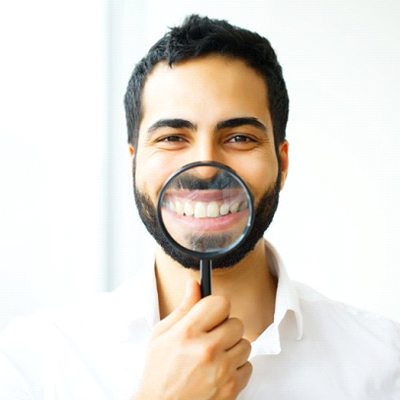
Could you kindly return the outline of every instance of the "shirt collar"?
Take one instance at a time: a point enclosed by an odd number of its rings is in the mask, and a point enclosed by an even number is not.
[[[150,332],[154,325],[160,321],[158,295],[155,268],[154,252],[150,248],[141,266],[140,271],[133,277],[126,281],[110,294],[112,296],[113,306],[117,313],[116,324],[116,333],[122,341],[128,341],[135,337],[138,331],[142,330]]]
[[[303,337],[303,318],[297,291],[289,277],[284,265],[279,255],[273,246],[269,242],[265,241],[266,246],[269,257],[269,265],[272,273],[278,278],[278,282],[274,316],[274,324],[280,325],[289,311],[293,312],[295,319],[297,332],[296,339],[299,340]]]
[[[289,277],[281,258],[275,248],[269,242],[265,241],[265,244],[268,256],[268,263],[271,272],[278,280],[275,304],[274,318],[273,322],[252,344],[252,356],[263,354],[277,354],[281,352],[281,339],[290,340],[300,340],[303,335],[303,318],[297,291]]]
[[[273,323],[253,342],[253,347],[257,353],[280,353],[280,337],[301,339],[303,334],[303,320],[297,292],[289,276],[279,255],[275,249],[269,242],[265,241],[267,252],[269,258],[268,262],[272,274],[276,276],[278,280]],[[137,331],[137,324],[145,324],[150,330],[160,319],[157,286],[153,253],[149,252],[150,256],[145,262],[140,274],[124,284],[114,292],[119,310],[120,320],[123,326],[122,340],[126,340],[131,336],[129,332]]]

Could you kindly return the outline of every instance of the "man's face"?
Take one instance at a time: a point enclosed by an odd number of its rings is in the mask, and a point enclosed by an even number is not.
[[[279,191],[286,177],[287,169],[287,142],[279,146],[280,168],[275,150],[272,122],[267,101],[267,90],[265,82],[255,71],[240,60],[224,58],[220,56],[209,56],[199,59],[187,61],[171,67],[164,63],[159,63],[147,78],[142,97],[142,120],[140,126],[137,148],[131,150],[134,155],[135,197],[141,218],[149,230],[167,253],[186,267],[196,268],[197,261],[187,257],[169,245],[157,224],[155,213],[159,193],[166,179],[182,166],[195,161],[217,161],[234,169],[247,184],[255,199],[256,217],[254,229],[246,243],[225,259],[218,260],[216,267],[234,265],[254,247],[271,221],[277,205]],[[210,179],[205,168],[204,179]]]

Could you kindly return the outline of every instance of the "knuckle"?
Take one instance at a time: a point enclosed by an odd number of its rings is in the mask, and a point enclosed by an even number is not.
[[[247,367],[248,373],[247,375],[249,379],[252,374],[253,370],[253,365],[249,362],[247,362]]]
[[[249,362],[248,362],[245,364],[240,368],[242,372],[242,386],[246,386],[249,381],[251,377],[253,371],[253,367],[251,363]]]
[[[222,382],[226,381],[226,377],[229,373],[230,369],[228,365],[225,363],[221,363],[223,364],[219,365],[216,375],[216,378],[217,382]]]
[[[225,390],[225,395],[229,398],[237,394],[239,387],[238,389],[238,384],[237,380],[233,377],[232,377],[228,379],[225,385],[224,392]]]
[[[227,298],[223,296],[216,295],[214,296],[210,296],[210,300],[213,302],[213,306],[223,313],[229,314],[230,310],[230,302]]]
[[[181,332],[181,338],[185,341],[187,341],[193,338],[195,335],[194,329],[192,325],[186,325],[182,327]]]
[[[245,353],[249,353],[250,355],[251,350],[252,346],[251,348],[251,344],[247,339],[243,339],[241,340],[242,342],[243,350]]]
[[[243,322],[239,319],[235,317],[231,318],[230,317],[230,321],[233,326],[232,328],[236,330],[238,332],[238,336],[240,333],[240,337],[243,336],[244,332],[244,326]]]
[[[200,354],[200,359],[203,364],[208,364],[214,361],[216,356],[216,346],[212,344],[209,344],[201,349]]]

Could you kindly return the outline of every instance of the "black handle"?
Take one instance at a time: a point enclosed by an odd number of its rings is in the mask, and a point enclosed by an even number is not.
[[[200,264],[201,284],[200,282],[201,287],[201,291],[202,297],[205,297],[211,294],[211,286],[212,264],[212,260],[207,259],[207,260],[200,259]]]

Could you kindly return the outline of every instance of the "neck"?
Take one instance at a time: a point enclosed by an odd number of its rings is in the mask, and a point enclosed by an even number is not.
[[[231,316],[241,319],[245,327],[245,337],[252,342],[272,323],[275,305],[276,285],[276,279],[270,272],[264,240],[262,239],[257,244],[254,250],[249,253],[246,257],[233,267],[213,270],[212,277],[212,294],[225,296],[231,303]],[[184,268],[164,253],[159,247],[156,254],[156,268],[157,286],[159,298],[160,315],[161,319],[165,317],[176,308],[182,299],[186,282],[189,277],[198,281],[200,272]]]

